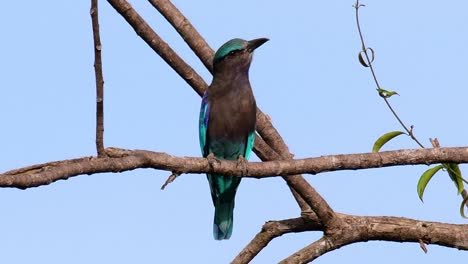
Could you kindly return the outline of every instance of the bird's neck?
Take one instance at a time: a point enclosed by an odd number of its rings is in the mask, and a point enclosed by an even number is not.
[[[230,69],[224,69],[217,71],[214,72],[213,77],[213,81],[224,81],[228,82],[237,81],[248,81],[249,79],[249,72],[247,67],[247,69],[243,68],[232,68]]]
[[[212,82],[210,86],[210,92],[212,95],[216,94],[220,95],[230,93],[235,93],[239,92],[243,90],[250,90],[251,88],[250,84],[248,71],[238,72],[240,71],[227,71],[229,72],[214,74]]]
[[[213,65],[213,81],[229,82],[238,81],[248,81],[249,77],[249,70],[251,62],[251,55],[246,53],[238,57],[230,58],[226,58],[225,60],[218,62]]]

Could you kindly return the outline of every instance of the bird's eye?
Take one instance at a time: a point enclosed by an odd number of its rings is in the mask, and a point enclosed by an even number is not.
[[[239,52],[239,50],[233,50],[229,52],[228,55],[232,55]]]

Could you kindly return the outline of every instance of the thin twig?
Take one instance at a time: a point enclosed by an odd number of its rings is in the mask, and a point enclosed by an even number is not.
[[[373,62],[370,57],[368,53],[369,48],[367,48],[363,35],[361,28],[359,17],[359,8],[365,6],[361,4],[360,5],[359,0],[357,0],[355,6],[354,4],[355,10],[355,17],[358,31],[362,47],[361,53],[366,57],[366,63],[371,72],[378,91],[379,90],[382,89],[380,85],[373,66]],[[424,148],[424,146],[415,136],[412,128],[408,128],[396,112],[388,100],[385,96],[381,96],[389,109],[402,127],[413,140],[422,148]]]
[[[101,52],[102,48],[100,37],[99,27],[98,12],[98,0],[91,0],[91,4],[90,13],[92,21],[93,38],[94,44],[94,49],[95,59],[94,64],[96,83],[96,146],[98,158],[99,157],[105,156],[104,147],[104,141],[103,137],[104,131],[104,110],[103,112],[104,104],[104,84],[102,66]]]
[[[420,247],[423,251],[423,252],[427,254],[428,251],[426,246],[423,240],[421,239],[419,239],[419,243]]]
[[[181,173],[175,172],[173,172],[168,178],[165,182],[161,187],[161,190],[164,190],[166,186],[174,181],[177,177],[181,175]]]

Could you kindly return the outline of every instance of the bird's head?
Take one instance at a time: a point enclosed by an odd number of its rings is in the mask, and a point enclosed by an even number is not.
[[[254,50],[262,45],[270,39],[266,38],[261,38],[255,39],[248,41],[242,39],[237,38],[230,40],[221,46],[216,52],[214,56],[213,62],[213,66],[215,71],[227,68],[227,69],[231,69],[234,67],[239,68],[239,70],[248,70],[250,63],[252,59],[252,55]]]

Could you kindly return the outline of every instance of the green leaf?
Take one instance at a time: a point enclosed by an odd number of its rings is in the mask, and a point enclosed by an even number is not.
[[[400,95],[395,91],[390,91],[380,88],[377,89],[377,90],[380,96],[385,98],[389,98],[394,95]]]
[[[455,184],[457,188],[459,195],[464,189],[463,179],[462,176],[461,171],[457,163],[444,163],[443,165],[447,170],[450,177]]]
[[[369,66],[364,59],[362,55],[363,53],[364,52],[360,52],[358,56],[359,61],[361,65],[365,67],[369,67]]]
[[[463,218],[468,219],[468,217],[466,217],[464,213],[464,209],[465,205],[468,200],[468,196],[464,198],[460,206],[460,214]]]
[[[375,142],[372,149],[372,152],[378,152],[381,148],[382,146],[395,137],[405,133],[401,131],[393,131],[385,134],[378,138]]]
[[[426,187],[428,183],[434,175],[436,173],[445,166],[441,165],[438,165],[425,171],[420,178],[418,183],[417,186],[417,192],[419,197],[422,202],[423,200],[423,195]]]
[[[367,49],[360,52],[358,56],[359,61],[362,66],[366,67],[370,67],[372,62],[373,62],[375,57],[374,56],[374,50],[371,48],[367,48]],[[370,62],[366,59],[369,58]]]

